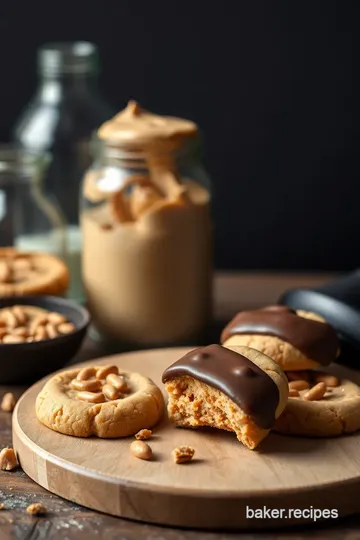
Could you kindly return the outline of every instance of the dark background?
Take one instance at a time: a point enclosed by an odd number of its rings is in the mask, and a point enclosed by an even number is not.
[[[199,0],[136,1],[132,0],[53,2],[2,0],[0,9],[1,103],[0,141],[7,140],[14,122],[36,87],[35,53],[37,46],[46,41],[89,39],[99,45],[102,59],[101,87],[103,95],[120,109],[129,98],[135,98],[145,107],[157,112],[188,117],[196,121],[204,131],[206,147],[204,160],[214,182],[216,231],[216,265],[222,268],[347,269],[360,265],[360,241],[359,90],[355,83],[355,75],[359,69],[359,58],[356,53],[355,34],[359,28],[359,3],[348,1],[319,1],[225,0],[221,1]]]

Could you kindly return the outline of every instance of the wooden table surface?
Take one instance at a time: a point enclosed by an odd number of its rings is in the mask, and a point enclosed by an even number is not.
[[[265,531],[230,533],[193,531],[167,528],[133,522],[101,514],[66,501],[48,492],[29,479],[21,470],[11,472],[0,471],[0,503],[5,503],[5,509],[0,511],[0,540],[14,539],[33,540],[89,539],[124,540],[221,540],[239,538],[251,540],[260,538],[273,539],[301,539],[352,540],[360,537],[360,515],[321,523],[313,526]],[[311,286],[335,277],[323,274],[312,275],[286,274],[218,274],[215,279],[215,318],[218,322],[213,326],[214,342],[223,321],[230,318],[236,311],[245,307],[258,307],[263,304],[275,302],[283,290],[293,286]],[[0,449],[5,446],[11,446],[11,414],[0,412]],[[93,358],[104,354],[104,348],[87,339],[75,361]],[[31,502],[40,502],[49,510],[45,517],[33,518],[24,511]],[[20,396],[24,388],[20,387],[0,387],[0,399],[6,391],[13,391],[16,396]]]

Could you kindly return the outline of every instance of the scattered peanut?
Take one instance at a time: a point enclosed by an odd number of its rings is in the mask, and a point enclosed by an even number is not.
[[[111,385],[109,384],[105,384],[102,389],[103,394],[110,400],[114,400],[119,399],[119,398],[121,395],[122,394]],[[101,382],[99,381],[98,381],[99,383]]]
[[[26,509],[26,511],[27,513],[35,516],[42,515],[46,514],[46,508],[40,503],[32,503],[34,504],[30,504]]]
[[[309,383],[307,381],[303,380],[297,380],[295,381],[290,381],[289,384],[289,389],[300,391],[302,390],[309,389],[310,387]]]
[[[78,399],[92,403],[102,403],[105,401],[105,397],[102,393],[102,392],[95,393],[87,391],[82,391],[77,394]]]
[[[15,396],[11,393],[5,393],[2,399],[1,405],[1,409],[5,412],[11,412],[13,411],[16,404]]]
[[[91,367],[85,367],[80,370],[76,378],[79,380],[86,380],[96,375],[96,369],[97,368],[89,366]]]
[[[4,503],[0,503],[0,511],[4,509],[5,507]]]
[[[150,446],[146,443],[141,440],[136,440],[132,442],[130,446],[130,450],[133,456],[139,459],[146,460],[150,460],[152,457],[152,451]]]
[[[320,382],[313,387],[303,396],[305,400],[312,401],[320,400],[325,394],[326,392],[326,386],[324,382]]]
[[[291,381],[295,381],[302,380],[309,381],[310,377],[309,378],[309,373],[306,371],[287,371],[286,374],[289,380]]]
[[[96,373],[96,378],[101,379],[106,379],[107,376],[112,373],[114,374],[118,374],[118,367],[113,365],[108,365],[98,369]]]
[[[145,440],[149,439],[152,435],[152,430],[147,429],[143,429],[134,435],[137,440]]]
[[[119,391],[123,392],[127,389],[127,385],[125,380],[124,377],[117,375],[113,373],[110,373],[106,378],[106,382],[114,387]]]
[[[298,390],[296,389],[291,389],[290,387],[289,392],[289,397],[299,397],[299,395],[300,395]]]
[[[7,447],[0,452],[0,469],[3,470],[9,471],[13,470],[18,467],[19,464],[17,458],[16,454],[13,448]]]
[[[182,447],[175,448],[172,452],[173,457],[176,464],[180,464],[185,463],[191,461],[195,453],[195,452],[194,448],[187,446],[180,446]]]
[[[97,379],[79,380],[76,378],[71,381],[71,386],[75,389],[81,391],[93,392],[97,392],[101,389],[101,385],[102,387],[100,380]]]
[[[320,372],[314,372],[314,376],[315,380],[317,383],[322,382],[328,387],[336,387],[340,385],[340,381],[339,380],[336,376],[323,372],[318,371]]]

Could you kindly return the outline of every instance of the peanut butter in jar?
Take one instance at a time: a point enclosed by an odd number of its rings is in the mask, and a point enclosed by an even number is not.
[[[126,109],[100,127],[98,134],[100,156],[85,176],[83,186],[83,206],[81,220],[83,239],[82,268],[84,285],[95,328],[103,338],[137,346],[156,346],[196,342],[211,318],[212,230],[210,212],[210,195],[208,179],[196,156],[199,148],[199,135],[197,125],[187,120],[155,115],[143,110],[134,102],[130,102]]]

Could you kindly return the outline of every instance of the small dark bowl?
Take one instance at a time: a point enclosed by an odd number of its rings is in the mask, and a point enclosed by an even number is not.
[[[58,312],[64,316],[77,327],[74,332],[51,339],[47,339],[43,341],[8,344],[0,343],[0,384],[23,384],[33,382],[65,365],[77,352],[85,336],[90,320],[90,315],[86,309],[69,300],[58,297],[48,296],[12,296],[0,298],[0,309],[14,305],[30,305],[42,308],[52,312]]]

